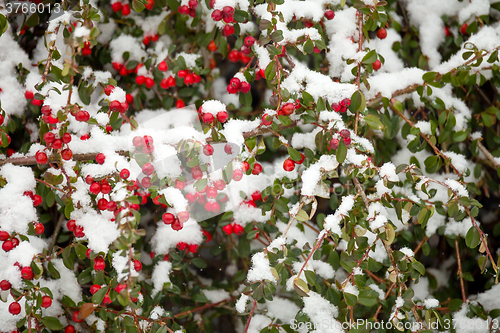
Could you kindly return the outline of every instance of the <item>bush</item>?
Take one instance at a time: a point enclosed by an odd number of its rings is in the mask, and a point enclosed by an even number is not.
[[[0,297],[0,331],[171,332],[328,332],[380,330],[393,331],[486,331],[499,328],[500,306],[498,280],[498,210],[500,163],[499,93],[500,2],[476,1],[307,1],[139,0],[106,2],[85,0],[74,3],[49,1],[7,2],[0,15],[0,132],[3,157],[0,161]]]

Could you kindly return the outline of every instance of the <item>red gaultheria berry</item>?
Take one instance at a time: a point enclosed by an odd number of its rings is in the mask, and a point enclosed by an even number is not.
[[[15,152],[12,148],[8,148],[6,154],[7,152],[7,157],[11,157]]]
[[[119,71],[124,67],[123,64],[116,62],[112,62],[112,66],[115,70]]]
[[[341,105],[345,107],[349,107],[351,102],[352,101],[348,98],[346,98],[341,101]]]
[[[184,77],[184,81],[185,85],[192,85],[194,83],[194,79],[192,74],[186,74],[185,79]]]
[[[228,85],[227,88],[227,92],[230,94],[236,94],[238,92],[238,88],[233,87],[232,85]]]
[[[61,148],[63,143],[61,139],[57,139],[53,141],[52,148],[57,150]]]
[[[230,81],[230,85],[235,88],[239,88],[241,84],[241,82],[239,78],[235,77],[233,77]]]
[[[234,170],[233,175],[233,180],[236,181],[240,181],[242,179],[243,175],[243,171],[239,169],[235,169],[237,170]]]
[[[21,269],[21,274],[22,278],[28,280],[32,280],[34,276],[33,277],[33,273],[31,267],[26,266]]]
[[[51,132],[48,132],[44,134],[43,137],[46,143],[49,145],[54,142],[55,138],[55,134]]]
[[[180,14],[187,15],[189,12],[189,7],[186,5],[181,5],[180,7],[179,5],[178,11]]]
[[[75,237],[80,238],[80,237],[84,237],[85,236],[84,229],[82,226],[75,226],[74,232],[73,232]]]
[[[196,10],[194,8],[190,8],[188,14],[189,16],[194,18],[195,16],[196,18]]]
[[[99,210],[106,210],[107,208],[108,200],[104,198],[102,198],[98,200],[97,206]]]
[[[138,148],[142,147],[143,145],[143,138],[142,138],[139,136],[135,136],[132,141],[134,146]]]
[[[346,145],[350,145],[351,141],[351,138],[349,137],[344,137],[343,140]]]
[[[68,325],[65,329],[65,331],[63,332],[68,333],[75,333],[76,331],[73,325]]]
[[[446,26],[444,29],[445,35],[447,36],[451,36],[451,34],[449,29],[450,28]]]
[[[233,227],[233,232],[237,235],[242,235],[244,233],[244,229],[241,225],[237,224],[234,224]]]
[[[226,225],[221,229],[228,235],[229,235],[233,233],[233,226],[230,224]]]
[[[293,103],[287,103],[283,105],[282,108],[283,113],[288,116],[289,115],[291,115],[295,109],[295,107]]]
[[[296,161],[293,161],[297,164],[301,164],[303,163],[305,159],[305,155],[302,153],[300,153],[301,156],[300,160]]]
[[[212,52],[213,52],[217,51],[218,48],[213,40],[212,40],[207,47],[208,50]]]
[[[136,77],[135,82],[139,85],[141,85],[145,83],[146,79],[146,77],[142,75],[140,75]]]
[[[377,32],[377,37],[380,39],[385,39],[387,36],[387,32],[385,28],[380,28]]]
[[[164,223],[168,225],[168,224],[172,224],[175,220],[175,216],[171,213],[165,213],[162,215],[162,219]]]
[[[138,272],[142,270],[142,265],[141,261],[137,260],[133,260],[134,269]]]
[[[249,47],[253,46],[253,45],[255,42],[255,38],[252,36],[247,36],[244,41],[245,45]]]
[[[374,61],[372,65],[373,69],[373,70],[378,71],[381,67],[381,61],[377,59],[377,60]]]
[[[25,91],[25,98],[28,99],[33,99],[34,97],[34,93],[30,91]]]
[[[7,240],[2,243],[2,249],[6,252],[11,251],[14,246],[13,247],[13,242],[11,240]]]
[[[119,73],[121,76],[125,76],[131,73],[130,72],[130,71],[126,69],[126,67],[124,66],[120,68]]]
[[[241,84],[239,88],[239,91],[242,93],[248,93],[250,91],[251,87],[249,83],[245,81],[244,81],[242,82],[241,83]]]
[[[89,189],[91,193],[95,194],[95,195],[99,194],[101,190],[101,186],[100,183],[96,182],[95,182],[93,183],[92,183]]]
[[[228,115],[226,111],[221,111],[217,113],[217,120],[221,123],[225,123],[228,119]]]
[[[168,70],[168,66],[166,62],[165,61],[161,61],[158,66],[158,69],[161,71],[166,71]]]
[[[11,288],[11,284],[10,282],[6,280],[2,280],[1,282],[0,280],[0,289],[4,291],[7,290],[9,290]]]
[[[233,146],[232,148],[231,144],[227,144],[224,146],[224,150],[226,154],[231,155],[233,152]]]
[[[164,89],[168,89],[170,87],[168,83],[168,80],[165,78],[163,78],[160,83],[160,87]]]
[[[185,106],[185,104],[183,100],[178,100],[176,103],[176,108],[181,109],[179,108],[184,108]]]
[[[83,319],[80,319],[79,316],[79,312],[77,309],[72,315],[72,319],[73,321],[78,323],[83,321]]]
[[[192,253],[196,253],[198,251],[199,247],[197,244],[192,244],[188,245],[188,251]]]
[[[12,238],[12,243],[14,248],[18,246],[19,244],[19,239],[17,238]]]
[[[130,104],[133,102],[134,97],[130,94],[126,94],[126,101],[129,105]]]
[[[48,105],[44,105],[43,107],[42,105],[41,112],[42,114],[47,116],[51,114],[52,110],[50,106]]]
[[[177,74],[178,77],[180,78],[184,78],[188,73],[188,71],[184,70],[179,70]]]
[[[243,57],[243,55],[247,55],[251,54],[251,48],[245,45],[242,45],[240,49],[240,52]]]
[[[167,87],[172,87],[176,85],[176,82],[174,77],[173,76],[169,76],[166,83],[169,86]]]
[[[283,169],[288,172],[293,171],[295,167],[295,162],[290,159],[287,158],[284,162],[283,165]]]
[[[212,236],[208,231],[204,230],[203,229],[203,234],[204,234],[206,238],[205,242],[209,242],[212,238]]]
[[[141,184],[144,188],[148,188],[150,187],[152,183],[151,182],[151,178],[149,177],[145,177],[141,179]]]
[[[203,177],[203,173],[199,167],[195,167],[191,169],[191,174],[194,180],[199,180]]]
[[[149,89],[154,86],[155,83],[153,79],[149,77],[148,76],[145,80],[145,84],[148,89]]]
[[[249,170],[250,166],[248,162],[247,161],[243,161],[242,164],[242,166],[243,172],[247,172]]]
[[[467,33],[466,29],[467,30],[468,25],[469,24],[465,23],[461,26],[460,32],[461,31],[462,34],[466,34]]]
[[[126,284],[119,284],[113,289],[118,293],[119,293],[125,289],[126,289]]]
[[[75,119],[78,121],[85,122],[89,120],[90,118],[89,112],[82,110],[76,114]]]
[[[333,19],[335,15],[333,10],[326,10],[324,13],[325,18],[329,19],[327,20],[331,20]]]
[[[90,289],[91,294],[94,295],[97,291],[101,289],[101,286],[97,284],[95,284],[91,286]]]
[[[83,56],[87,56],[91,55],[92,51],[91,48],[85,47],[82,50],[82,54]]]
[[[131,12],[129,4],[125,4],[125,6],[124,4],[121,11],[122,13],[122,15],[126,16],[130,14]]]
[[[347,129],[344,129],[340,130],[339,134],[344,138],[349,138],[351,135],[350,131]]]
[[[253,176],[254,175],[257,175],[261,173],[262,171],[262,166],[258,163],[256,162],[254,165],[254,167],[252,171]]]
[[[43,296],[42,299],[41,307],[43,308],[47,308],[51,306],[52,304],[52,298],[48,296]]]
[[[330,142],[330,148],[333,149],[337,149],[339,145],[339,140],[336,138],[332,138]]]
[[[222,20],[223,16],[223,14],[221,10],[217,9],[216,9],[212,12],[211,16],[214,21],[218,21]]]
[[[99,153],[96,157],[96,161],[97,163],[102,165],[103,163],[104,165],[105,159],[105,155],[103,153]]]
[[[35,156],[38,164],[46,164],[48,162],[48,158],[46,154],[43,152],[38,151]]]
[[[210,145],[208,144],[203,147],[203,153],[207,156],[211,156],[214,152],[214,148]]]
[[[273,122],[273,118],[271,115],[270,117],[267,113],[262,116],[262,124],[266,126],[268,126],[272,124]]]
[[[41,223],[36,223],[34,227],[35,232],[38,236],[39,235],[43,234],[44,230],[44,225]]]
[[[86,252],[86,257],[89,259],[91,259],[92,250],[91,249],[87,249]]]
[[[107,85],[104,89],[104,93],[108,96],[112,93],[115,87],[112,85]]]
[[[310,28],[314,26],[314,23],[311,21],[307,20],[303,22],[303,23],[306,28]]]
[[[188,221],[190,217],[190,215],[187,211],[183,211],[178,213],[178,218],[181,223],[184,223]]]
[[[318,47],[314,46],[313,52],[316,53],[321,53],[321,51]]]
[[[235,11],[233,7],[229,6],[224,6],[223,9],[223,15],[228,17],[232,17],[234,15],[234,11]]]
[[[71,142],[72,138],[70,134],[68,133],[64,133],[61,139],[63,143],[67,144],[67,143]]]
[[[111,6],[113,11],[116,12],[120,11],[122,8],[122,3],[120,2],[113,2]]]
[[[14,302],[10,304],[8,309],[10,314],[14,315],[18,315],[21,311],[21,307],[19,303],[18,302]]]
[[[142,172],[147,175],[151,175],[154,171],[154,168],[152,164],[151,163],[148,163],[144,164],[142,168]]]
[[[152,10],[154,6],[155,2],[155,0],[147,0],[147,4],[145,4],[145,6],[148,10]]]
[[[230,23],[234,22],[234,17],[232,16],[225,16],[224,15],[223,20],[226,23]]]
[[[186,183],[180,180],[176,179],[175,182],[175,188],[179,189],[180,190],[184,189],[186,185]]]
[[[174,219],[176,220],[171,224],[171,228],[176,231],[178,231],[182,229],[183,227],[183,223],[181,223],[178,219]]]
[[[213,184],[216,190],[221,191],[225,188],[226,184],[224,181],[225,180],[220,179],[215,181],[214,182]]]
[[[189,4],[188,2],[190,8],[196,9],[198,6],[198,0],[189,0]]]
[[[259,191],[255,191],[251,196],[253,201],[258,201],[262,200],[262,197],[260,192]]]
[[[93,264],[94,270],[99,271],[103,271],[105,268],[105,262],[103,258],[102,257],[98,257],[94,259],[94,266]]]
[[[69,231],[72,232],[75,230],[76,224],[75,220],[69,220],[66,225]]]
[[[212,124],[214,120],[214,116],[210,113],[205,113],[202,118],[204,123],[208,124]]]
[[[109,108],[111,112],[119,112],[121,109],[121,103],[117,100],[115,100],[111,102]]]
[[[230,36],[231,35],[235,32],[235,30],[233,26],[228,24],[229,25],[225,25],[223,29],[223,36],[226,37]]]
[[[107,210],[110,211],[115,211],[117,208],[117,203],[114,201],[109,201],[107,205]]]
[[[207,191],[206,189],[206,194],[207,198],[211,199],[215,199],[216,198],[218,193],[216,189],[214,188],[216,187],[208,187]]]
[[[130,175],[130,171],[127,169],[122,169],[120,173],[120,177],[123,179],[127,179]]]
[[[181,251],[185,250],[186,248],[187,250],[188,244],[184,242],[180,242],[178,243],[177,244],[177,249]]]
[[[4,231],[0,231],[0,241],[3,241],[7,240],[10,236],[8,232]]]
[[[61,155],[61,157],[65,160],[70,160],[72,158],[73,154],[71,149],[67,148],[67,149],[62,150]]]
[[[236,50],[232,50],[228,55],[228,60],[234,63],[238,62],[240,59],[240,52]],[[239,83],[238,86],[239,88]]]

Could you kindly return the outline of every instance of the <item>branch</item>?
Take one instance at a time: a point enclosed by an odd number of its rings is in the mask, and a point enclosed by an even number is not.
[[[485,156],[496,168],[500,167],[500,163],[498,163],[493,155],[482,145],[481,141],[478,141],[478,147]]]
[[[247,333],[248,331],[249,325],[251,320],[257,304],[257,301],[255,300],[254,299],[252,308],[250,314],[250,315],[245,327],[244,333]]]
[[[462,268],[460,254],[458,239],[455,239],[455,245],[457,260],[458,268],[457,273],[458,277],[459,275],[462,298],[463,303],[466,303],[467,301],[462,273]]]

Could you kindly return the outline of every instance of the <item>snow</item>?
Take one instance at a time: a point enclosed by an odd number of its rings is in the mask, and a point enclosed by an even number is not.
[[[264,280],[268,280],[274,283],[278,282],[275,277],[272,273],[270,268],[271,268],[269,260],[266,255],[262,252],[258,252],[252,256],[252,268],[248,271],[247,278],[247,282],[254,282]]]
[[[107,211],[103,211],[100,213],[92,209],[75,209],[71,214],[71,219],[75,220],[76,224],[83,227],[85,235],[84,238],[88,240],[88,248],[97,253],[102,252],[107,253],[110,245],[114,240],[120,236],[120,232],[117,228],[117,225],[110,219],[114,217],[112,212]]]
[[[155,295],[159,292],[161,292],[165,283],[169,283],[170,281],[169,275],[172,269],[172,265],[171,262],[167,261],[160,261],[154,267],[151,279],[154,288],[152,294]]]
[[[238,313],[244,313],[245,311],[246,305],[250,297],[244,294],[242,294],[240,298],[238,300],[235,305],[235,309],[236,309]]]
[[[447,157],[451,159],[451,164],[461,173],[465,173],[470,167],[470,162],[466,160],[466,158],[464,155],[455,153],[451,151],[447,151],[442,153]]]
[[[384,300],[385,298],[385,293],[378,285],[374,284],[370,284],[368,287],[373,290],[377,292],[379,294],[379,298],[380,300]]]
[[[116,38],[111,40],[110,45],[112,61],[114,62],[123,63],[123,59],[122,56],[124,52],[129,52],[130,55],[129,60],[133,60],[141,62],[142,58],[147,55],[143,48],[141,43],[139,39],[129,35],[123,34]]]
[[[439,301],[437,299],[433,298],[428,298],[424,301],[424,305],[426,309],[428,309],[435,308],[439,306]]]
[[[342,198],[342,202],[337,209],[334,214],[329,214],[325,219],[324,224],[324,228],[340,236],[341,234],[340,223],[345,216],[348,216],[349,211],[351,210],[354,204],[354,195],[349,195]]]
[[[206,290],[202,290],[202,292],[210,302],[214,303],[218,303],[219,302],[230,298],[230,293],[222,289],[213,290],[209,290],[205,289]]]
[[[150,241],[155,252],[159,254],[168,254],[171,248],[176,247],[177,243],[182,242],[189,244],[201,244],[203,240],[203,236],[201,228],[197,222],[191,218],[186,222],[185,222],[182,229],[178,231],[173,230],[170,226],[163,223],[159,223],[156,232]]]
[[[411,249],[407,247],[404,247],[398,250],[403,253],[405,256],[410,258],[414,256],[414,253],[412,249],[411,251]]]
[[[356,286],[352,285],[352,283],[351,282],[347,282],[343,289],[344,292],[350,294],[355,295],[357,297],[359,295],[359,291]]]
[[[333,333],[344,332],[339,322],[334,319],[338,317],[338,308],[320,295],[313,291],[309,291],[309,297],[303,297],[304,306],[302,310],[311,320],[312,323],[315,324],[315,329],[311,333]]]
[[[381,177],[393,182],[397,182],[400,180],[399,179],[396,173],[396,166],[391,162],[387,162],[380,168],[379,172]]]
[[[496,284],[491,287],[492,288],[484,292],[477,295],[477,302],[479,302],[483,307],[488,312],[494,309],[499,309],[500,307],[500,300],[499,296],[500,288],[500,284]]]
[[[301,194],[305,196],[313,196],[318,190],[318,183],[321,179],[324,172],[327,172],[335,169],[339,164],[336,159],[334,155],[322,155],[319,160],[302,173],[302,185]]]
[[[446,181],[445,179],[445,184],[452,190],[457,193],[458,193],[459,196],[464,197],[469,197],[469,194],[465,187],[457,181],[452,179],[447,179]]]

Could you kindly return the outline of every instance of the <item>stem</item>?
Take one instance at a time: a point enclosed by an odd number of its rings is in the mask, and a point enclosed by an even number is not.
[[[466,296],[464,283],[462,274],[462,270],[460,254],[458,239],[455,239],[455,246],[457,261],[458,266],[457,275],[459,276],[461,291],[463,304],[467,302],[467,298]]]
[[[247,333],[248,331],[249,325],[251,320],[257,304],[256,305],[257,301],[255,300],[254,299],[253,304],[249,317],[249,318],[246,324],[245,328],[244,333]]]
[[[496,160],[492,154],[487,150],[481,142],[482,141],[478,141],[478,147],[488,160],[493,163],[493,164],[496,168],[500,167],[500,165]]]
[[[48,250],[48,254],[50,254],[52,251],[54,247],[60,230],[62,225],[62,223],[65,219],[65,215],[63,214],[61,214],[57,223],[53,234],[53,238],[51,242]]]

